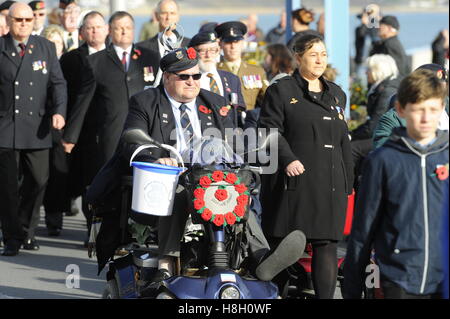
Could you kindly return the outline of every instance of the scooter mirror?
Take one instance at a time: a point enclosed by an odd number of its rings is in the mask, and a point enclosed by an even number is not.
[[[129,129],[124,132],[122,136],[122,140],[126,143],[135,144],[152,144],[161,147],[160,143],[151,138],[147,133],[140,129]]]

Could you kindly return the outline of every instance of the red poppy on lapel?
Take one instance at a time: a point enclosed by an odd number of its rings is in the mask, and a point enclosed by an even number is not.
[[[205,106],[204,105],[200,105],[198,109],[199,109],[199,111],[203,113],[208,114],[212,113],[212,111]]]
[[[137,60],[140,55],[142,54],[140,50],[135,48],[133,51],[134,51],[134,53],[132,57],[134,60]]]
[[[228,106],[224,106],[220,108],[219,112],[221,116],[227,116],[230,109],[230,107]]]

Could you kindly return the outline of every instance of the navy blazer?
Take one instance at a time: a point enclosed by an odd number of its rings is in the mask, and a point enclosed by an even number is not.
[[[23,149],[43,149],[52,147],[52,140],[50,132],[52,121],[51,117],[56,114],[66,117],[67,97],[66,81],[63,76],[56,52],[55,45],[43,37],[37,36],[30,36],[26,47],[25,55],[22,59],[14,46],[13,37],[9,34],[0,38],[0,148]]]

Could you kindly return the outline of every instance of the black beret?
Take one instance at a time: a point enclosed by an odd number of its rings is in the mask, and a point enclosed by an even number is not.
[[[45,2],[43,1],[32,1],[27,4],[32,8],[33,11],[38,10],[45,9]]]
[[[207,43],[211,43],[216,42],[218,38],[215,32],[214,31],[212,32],[200,32],[193,37],[190,41],[188,46],[191,47],[195,47],[195,46]]]
[[[8,10],[16,1],[4,1],[4,2],[0,4],[0,11],[4,10]]]
[[[60,0],[59,3],[59,8],[64,9],[70,4],[73,3],[77,3],[76,0]]]
[[[177,72],[186,70],[196,66],[198,64],[198,60],[196,51],[192,48],[179,48],[169,53],[162,58],[160,62],[160,67],[163,72]]]
[[[225,42],[229,42],[236,41],[244,39],[244,36],[247,32],[247,28],[245,24],[239,21],[232,21],[230,22],[226,22],[219,25],[215,28],[215,30],[217,34],[221,39],[221,40]]]
[[[384,16],[380,21],[379,23],[382,24],[388,25],[398,30],[400,29],[400,26],[398,20],[395,16]]]

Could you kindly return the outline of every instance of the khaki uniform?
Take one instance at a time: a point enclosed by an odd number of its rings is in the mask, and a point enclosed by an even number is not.
[[[241,84],[242,88],[242,92],[246,105],[246,110],[251,110],[255,108],[256,104],[261,105],[264,97],[265,92],[269,84],[264,69],[261,67],[249,64],[243,61],[242,61],[239,69],[237,73],[234,73],[239,77]],[[227,71],[233,73],[225,62],[221,61],[218,65],[217,69]]]

